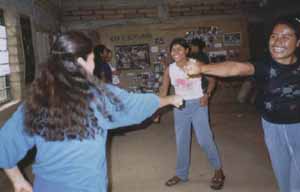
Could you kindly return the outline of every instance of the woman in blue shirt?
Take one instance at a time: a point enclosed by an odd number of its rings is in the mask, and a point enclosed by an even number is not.
[[[186,68],[187,73],[191,75],[199,73],[227,77],[227,76],[248,75],[253,75],[258,89],[257,103],[257,107],[261,114],[262,118],[262,125],[264,132],[265,140],[271,160],[273,169],[281,192],[287,192],[300,191],[300,98],[300,65],[299,56],[297,52],[300,45],[300,25],[298,18],[281,18],[275,24],[269,39],[269,48],[270,56],[258,62],[246,63],[227,61],[223,63],[203,66],[192,65]]]
[[[81,191],[92,192],[107,192],[106,157],[106,144],[107,130],[123,126],[140,123],[146,118],[150,116],[160,107],[170,104],[177,106],[182,105],[182,99],[176,96],[160,98],[153,94],[137,94],[129,93],[116,87],[100,83],[92,74],[95,66],[92,42],[80,32],[68,32],[58,37],[52,49],[49,59],[31,86],[28,96],[13,115],[0,130],[0,167],[4,169],[12,182],[16,192],[26,191],[31,192],[32,188],[21,175],[19,170],[16,166],[17,162],[26,154],[27,150],[36,145],[37,151],[36,160],[33,166],[35,176],[33,191],[38,192],[77,192]]]

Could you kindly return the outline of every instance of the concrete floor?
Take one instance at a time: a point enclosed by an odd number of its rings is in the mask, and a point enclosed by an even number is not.
[[[168,188],[163,183],[175,173],[175,161],[176,149],[174,135],[172,112],[168,111],[163,117],[160,124],[153,124],[149,126],[139,126],[140,129],[133,130],[126,132],[126,136],[112,136],[108,143],[108,155],[110,182],[110,192],[182,192],[193,192],[200,191],[207,192],[214,191],[209,188],[209,182],[213,172],[208,162],[206,157],[193,136],[191,155],[191,165],[189,182]],[[216,141],[220,151],[226,176],[226,182],[222,192],[275,192],[277,189],[274,177],[268,157],[263,138],[259,117],[252,105],[230,104],[213,104],[211,107],[211,121]],[[0,192],[12,192],[11,186],[6,176],[0,170]],[[30,168],[26,171],[30,174]]]

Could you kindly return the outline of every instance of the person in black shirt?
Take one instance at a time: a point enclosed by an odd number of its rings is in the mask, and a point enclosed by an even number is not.
[[[190,42],[190,46],[189,57],[192,58],[196,59],[196,60],[204,63],[205,64],[210,64],[208,55],[204,52],[204,49],[206,46],[205,42],[202,39],[196,38]],[[204,94],[202,98],[201,99],[201,104],[205,106],[208,105],[209,99],[212,93],[216,86],[216,80],[214,77],[208,76],[203,76],[201,80],[201,83]]]
[[[261,114],[262,118],[262,126],[264,130],[265,142],[267,146],[271,160],[273,169],[281,192],[287,192],[300,191],[300,98],[300,63],[298,51],[300,43],[300,27],[299,20],[292,18],[280,18],[275,24],[269,38],[269,56],[258,62],[246,63],[227,61],[218,64],[206,65],[191,65],[185,68],[187,75],[206,74],[225,77],[243,75],[241,76],[252,75],[256,81],[258,90],[257,107]]]
[[[194,39],[193,38],[190,44],[190,54],[192,54],[196,53],[203,63],[207,64],[209,63],[209,59],[208,55],[204,52],[204,49],[206,46],[205,42],[201,39],[197,38]]]
[[[94,53],[94,60],[95,64],[94,75],[98,77],[102,82],[108,83],[112,83],[112,72],[111,68],[107,62],[106,63],[106,59],[108,52],[108,48],[101,44],[100,44],[96,46],[95,46],[93,51]]]

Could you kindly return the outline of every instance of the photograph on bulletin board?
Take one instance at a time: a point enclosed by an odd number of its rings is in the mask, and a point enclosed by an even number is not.
[[[240,32],[236,32],[234,33],[224,33],[223,36],[223,42],[224,46],[240,46],[241,42],[241,34]]]
[[[114,47],[116,56],[116,65],[117,69],[143,69],[149,66],[150,66],[149,46],[148,44],[141,44],[137,45],[126,45],[116,46]]]

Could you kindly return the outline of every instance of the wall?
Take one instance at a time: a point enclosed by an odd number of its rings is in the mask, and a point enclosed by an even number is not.
[[[102,1],[90,0],[83,1],[75,0],[71,0],[67,1],[62,1],[62,7],[63,11],[62,18],[62,25],[67,29],[95,29],[102,27],[116,25],[147,24],[153,24],[169,22],[175,19],[186,17],[200,17],[223,16],[242,15],[247,16],[249,12],[259,8],[259,0],[249,0],[225,1],[213,0],[215,1],[201,0],[197,1],[189,0],[181,1],[183,0],[164,0],[160,1],[156,0],[148,1],[143,0],[139,1],[135,0],[131,2],[119,0]]]
[[[24,95],[25,91],[25,84],[24,80],[25,74],[25,63],[20,22],[20,16],[25,16],[29,17],[31,21],[31,25],[34,51],[35,56],[35,60],[38,61],[37,46],[39,43],[36,37],[36,33],[41,31],[48,32],[53,32],[58,30],[59,28],[58,12],[54,11],[54,6],[49,4],[48,5],[48,1],[38,1],[39,2],[45,2],[42,4],[36,4],[37,1],[25,0],[0,0],[0,7],[4,12],[5,24],[7,28],[8,41],[9,61],[10,66],[11,70],[10,81],[12,100],[12,103],[21,100]],[[0,111],[5,110],[6,106],[10,106],[10,102],[8,104],[0,107]],[[38,71],[38,66],[36,66],[36,71]]]
[[[192,31],[197,30],[198,27],[203,27],[216,26],[223,29],[224,33],[241,32],[241,44],[239,47],[241,54],[238,59],[244,61],[249,58],[248,42],[247,25],[247,19],[243,17],[231,17],[233,18],[214,19],[216,18],[206,19],[199,19],[179,20],[162,24],[140,25],[133,25],[125,27],[120,26],[110,27],[104,27],[98,30],[101,42],[109,47],[113,48],[116,45],[145,44],[146,43],[152,46],[156,44],[154,42],[155,38],[163,37],[165,43],[161,46],[167,50],[169,49],[169,44],[174,37],[184,37],[188,31]],[[215,48],[212,50],[218,50],[231,49],[229,47],[221,48]],[[145,38],[139,38],[143,33]],[[210,52],[210,49],[206,50]]]
[[[248,24],[248,20],[244,17],[222,17],[200,18],[178,19],[175,21],[171,21],[160,24],[137,25],[119,26],[103,27],[98,30],[98,41],[115,51],[114,46],[127,45],[148,44],[150,49],[150,60],[151,65],[149,69],[145,68],[141,70],[123,70],[121,74],[121,81],[123,82],[123,86],[127,87],[132,85],[132,75],[133,73],[137,74],[152,70],[153,72],[153,64],[157,62],[157,53],[152,53],[151,51],[152,47],[157,47],[160,49],[164,49],[167,54],[167,62],[170,63],[171,59],[169,53],[169,46],[174,37],[184,37],[187,32],[196,30],[200,27],[206,27],[215,26],[221,29],[226,33],[230,33],[241,32],[241,44],[237,46],[224,46],[224,44],[219,48],[212,47],[206,49],[207,52],[214,51],[218,51],[227,50],[227,54],[229,50],[238,50],[240,54],[235,60],[245,61],[249,59]],[[227,81],[221,80],[219,82],[219,90],[218,97],[222,99],[222,102],[227,102],[229,98],[232,102],[236,97],[231,94],[237,94],[237,89],[240,84],[235,82],[235,81],[227,83]],[[159,38],[163,39],[163,43],[158,45],[155,40]],[[229,93],[231,96],[226,99]],[[227,89],[224,93],[225,85]]]

